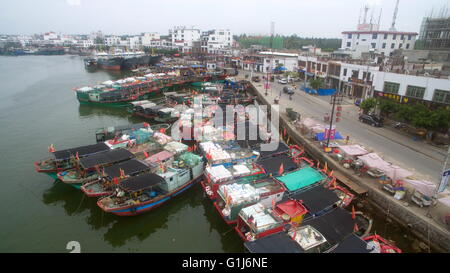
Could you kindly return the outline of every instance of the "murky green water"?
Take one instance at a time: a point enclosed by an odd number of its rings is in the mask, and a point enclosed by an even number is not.
[[[123,218],[103,213],[95,204],[96,200],[87,198],[77,190],[61,183],[54,183],[49,176],[35,172],[33,162],[48,156],[47,147],[53,143],[57,150],[95,143],[94,131],[98,128],[143,121],[129,115],[125,109],[104,107],[80,106],[72,88],[124,77],[120,74],[111,74],[101,71],[89,72],[84,69],[82,59],[77,56],[24,56],[20,57],[0,57],[0,171],[1,177],[0,206],[0,252],[68,252],[65,245],[70,241],[80,241],[82,252],[243,252],[243,243],[234,231],[222,221],[210,201],[204,198],[201,187],[197,185],[158,209],[137,217]],[[370,212],[375,221],[374,229],[378,234],[396,241],[398,246],[406,252],[415,252],[412,236],[395,224],[385,224],[385,216]]]
[[[61,183],[54,183],[49,176],[35,172],[33,162],[48,155],[47,148],[52,142],[57,149],[61,149],[95,143],[94,129],[142,121],[128,115],[124,109],[84,106],[80,106],[72,88],[118,78],[121,74],[110,74],[100,71],[90,73],[84,69],[82,59],[77,56],[25,56],[21,57],[0,57],[0,96],[1,160],[0,171],[1,175],[0,208],[1,215],[0,231],[1,237],[0,252],[68,252],[65,245],[70,241],[79,241],[83,252],[243,252],[242,243],[239,238],[222,220],[215,211],[211,203],[204,198],[199,184],[156,210],[143,215],[130,218],[123,218],[103,213],[96,205],[94,199],[89,199],[73,188]]]

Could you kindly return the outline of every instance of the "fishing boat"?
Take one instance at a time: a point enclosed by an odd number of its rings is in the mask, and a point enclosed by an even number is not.
[[[386,239],[380,236],[380,235],[375,234],[373,235],[367,236],[362,239],[368,244],[368,248],[371,249],[371,253],[402,253],[401,249],[395,246],[393,242]]]
[[[110,150],[110,147],[104,143],[98,143],[96,144],[83,146],[57,151],[54,150],[53,145],[49,149],[50,154],[51,152],[51,157],[34,163],[37,172],[42,172],[55,175],[56,179],[56,172],[62,171],[74,168],[75,159],[83,158],[97,153],[105,151]]]
[[[307,212],[307,210],[299,200],[287,200],[277,204],[273,203],[271,207],[267,207],[260,203],[255,204],[242,209],[239,213],[237,224],[235,230],[240,237],[245,241],[251,241],[276,233],[289,230],[292,224],[299,225],[302,223],[304,217]]]
[[[161,205],[190,188],[197,182],[202,175],[203,171],[203,162],[201,157],[189,152],[185,152],[182,157],[173,162],[172,166],[165,169],[160,173],[150,173],[131,178],[120,182],[113,195],[101,199],[96,203],[100,208],[106,212],[121,216],[131,216],[143,213],[151,210]]]
[[[64,183],[73,185],[78,188],[83,184],[97,179],[101,176],[100,167],[108,166],[117,163],[131,159],[135,157],[135,155],[126,149],[122,148],[118,148],[118,149],[101,152],[88,157],[82,158],[76,161],[75,165],[75,169],[59,172],[57,174],[58,179]]]
[[[179,76],[174,72],[168,72],[170,73],[149,74],[137,77],[130,77],[114,81],[106,81],[100,84],[78,88],[75,89],[78,101],[82,104],[100,105],[109,106],[126,106],[130,104],[130,102],[141,100],[147,100],[159,94],[168,88],[176,84],[179,85],[184,84],[201,79],[206,79],[213,76],[210,75]],[[225,75],[216,75],[213,77],[222,77]]]
[[[282,200],[285,190],[285,188],[277,181],[271,177],[267,177],[259,180],[249,181],[246,179],[238,180],[219,186],[217,193],[217,200],[213,203],[216,209],[227,224],[232,225],[236,224],[239,212],[244,208],[254,204],[260,202],[264,205],[269,206],[274,202],[276,203]]]
[[[118,182],[130,176],[136,175],[142,172],[156,172],[159,168],[171,166],[174,161],[176,156],[178,156],[187,150],[188,146],[179,142],[173,142],[173,141],[165,144],[163,149],[156,150],[156,149],[146,154],[143,159],[136,161],[126,161],[121,164],[116,164],[106,168],[102,172],[106,174],[101,179],[85,184],[80,188],[87,196],[92,197],[104,196],[111,194],[117,186]],[[158,136],[163,134],[154,133]]]
[[[338,249],[340,243],[344,242],[349,237],[353,236],[355,222],[350,213],[340,208],[337,208],[320,217],[314,218],[308,221],[304,220],[300,226],[293,225],[287,233],[281,232],[266,236],[253,241],[249,241],[244,244],[248,251],[254,253],[327,253],[332,252]]]

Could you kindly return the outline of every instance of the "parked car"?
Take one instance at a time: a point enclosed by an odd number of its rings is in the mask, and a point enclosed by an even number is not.
[[[359,121],[365,123],[366,123],[372,126],[377,127],[381,127],[383,126],[383,122],[381,118],[377,116],[373,115],[369,115],[363,114],[359,116]]]
[[[253,76],[252,79],[253,82],[260,82],[260,80],[261,80],[259,76]]]
[[[285,86],[284,88],[283,86],[283,92],[289,94],[294,94],[294,88],[289,86]]]
[[[286,78],[282,78],[278,80],[278,83],[283,84],[287,84],[288,82]]]

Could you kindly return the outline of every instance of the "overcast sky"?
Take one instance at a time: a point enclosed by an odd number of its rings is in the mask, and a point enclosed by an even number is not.
[[[101,30],[105,34],[138,34],[144,32],[158,32],[165,35],[171,27],[181,25],[194,26],[203,30],[217,28],[228,28],[235,34],[270,34],[270,22],[275,21],[275,33],[286,35],[296,34],[303,37],[340,37],[342,31],[356,29],[360,10],[364,3],[368,3],[375,8],[374,17],[377,21],[382,7],[381,29],[387,30],[391,25],[396,0],[220,0],[95,0],[1,0],[0,17],[0,34],[31,34],[51,31],[70,34],[87,34],[93,31]],[[449,0],[400,0],[399,11],[396,24],[397,30],[419,32],[422,18],[430,13],[433,7],[435,15],[446,4],[450,9]]]

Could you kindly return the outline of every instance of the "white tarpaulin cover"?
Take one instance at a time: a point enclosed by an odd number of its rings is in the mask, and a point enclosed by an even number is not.
[[[206,173],[209,174],[210,179],[214,182],[226,181],[232,178],[233,177],[230,171],[226,169],[223,165],[217,165],[219,166],[207,167],[205,170]]]
[[[403,181],[405,182],[405,186],[409,185],[426,196],[428,196],[430,197],[434,195],[436,189],[436,185],[434,183],[427,181],[423,181],[406,179]]]
[[[412,172],[406,170],[401,168],[398,166],[392,165],[389,163],[383,160],[380,156],[375,153],[372,153],[357,157],[364,162],[364,164],[371,168],[375,168],[380,170],[384,172],[385,173],[387,177],[391,178],[393,180],[403,179],[413,174]]]
[[[374,153],[370,153],[362,156],[359,156],[358,159],[359,159],[367,166],[371,168],[376,168],[381,170],[384,166],[385,167],[389,166],[389,163],[383,160],[378,154]]]
[[[364,155],[368,153],[368,151],[367,151],[359,145],[338,145],[339,149],[343,151],[346,154],[350,156],[357,156]]]

